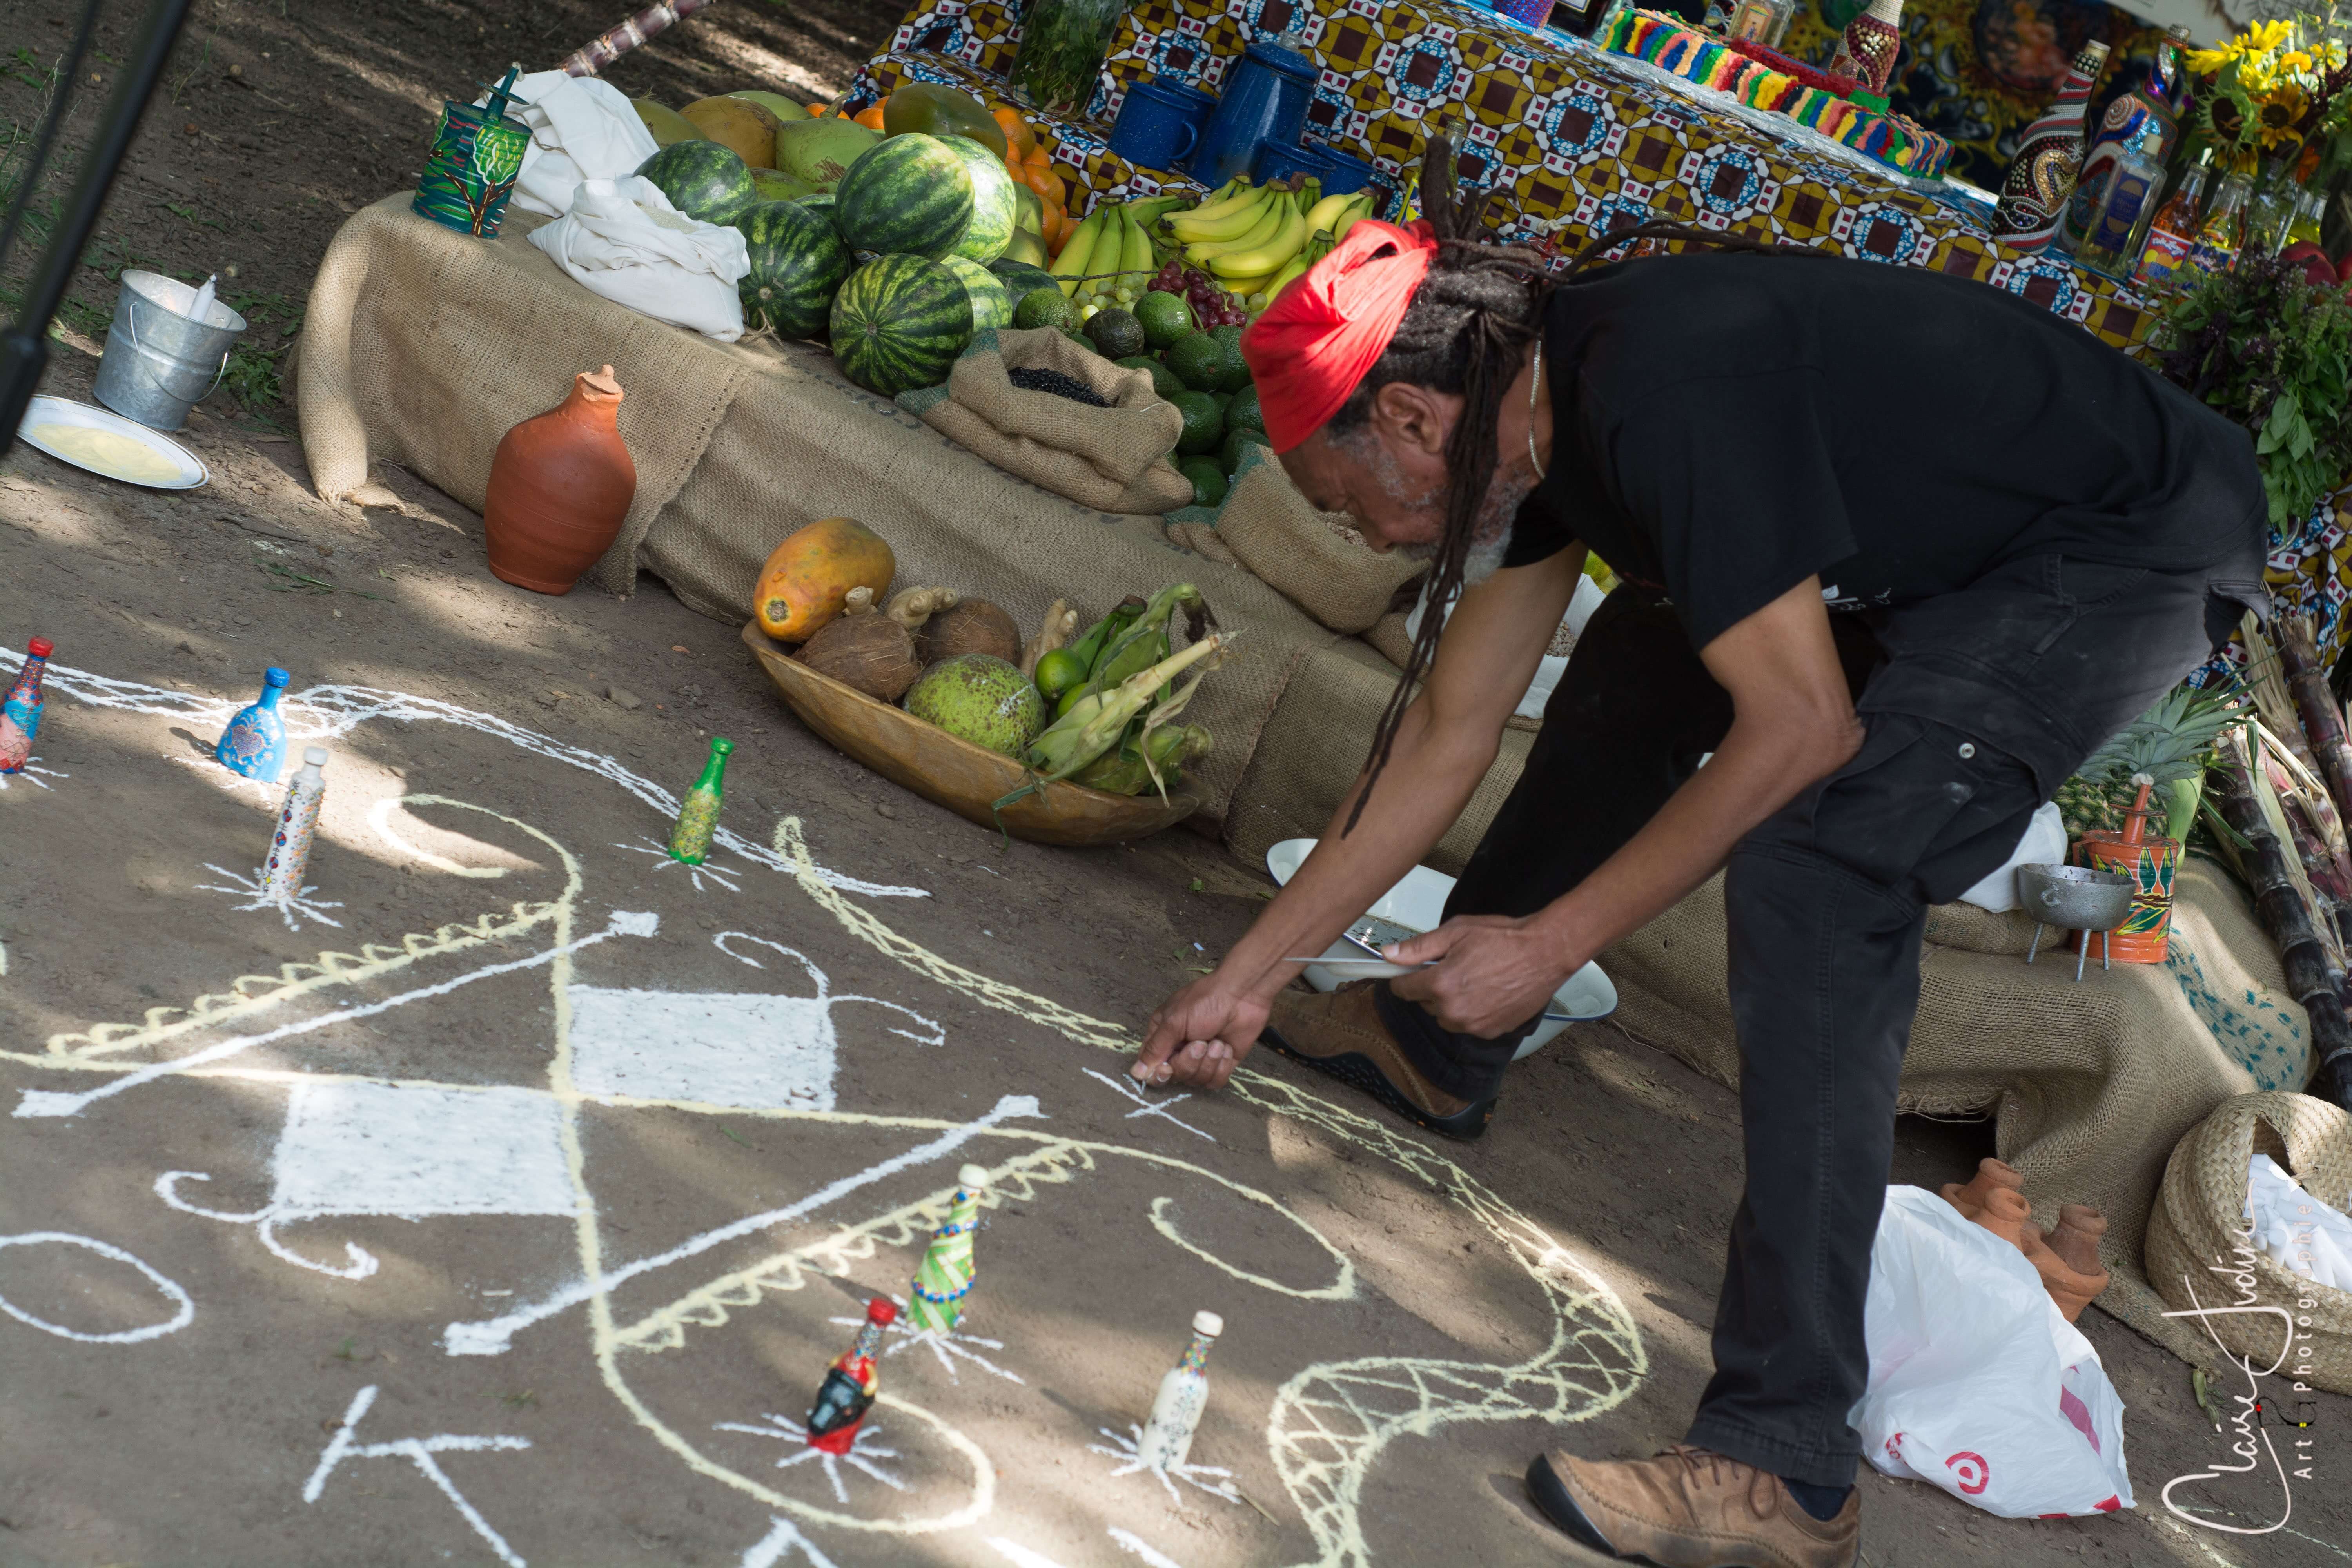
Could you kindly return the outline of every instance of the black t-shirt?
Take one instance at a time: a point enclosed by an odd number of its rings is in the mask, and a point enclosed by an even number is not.
[[[1676,605],[1696,647],[1816,573],[1832,609],[1896,605],[1955,590],[2013,558],[2049,552],[2179,571],[2211,564],[2264,527],[2266,512],[2250,434],[2078,326],[1996,288],[1923,269],[1813,256],[1695,253],[1645,258],[1600,270],[1554,294],[1544,345],[1555,427],[1548,477],[1521,509],[1505,564],[1527,565],[1580,541],[1622,575],[1661,588]]]

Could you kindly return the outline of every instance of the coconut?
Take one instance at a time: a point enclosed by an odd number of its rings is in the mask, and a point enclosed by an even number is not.
[[[1017,625],[1007,612],[987,600],[965,599],[934,615],[917,635],[917,654],[926,665],[966,654],[983,654],[1008,663],[1016,663],[1022,657],[1022,638]]]
[[[863,586],[851,590],[842,614],[825,624],[801,647],[796,657],[815,670],[878,700],[895,703],[923,672],[916,655],[912,637],[901,621],[874,610],[872,591]]]
[[[905,706],[908,712],[975,744],[1006,755],[1018,755],[1045,726],[1045,706],[1035,685],[1010,662],[986,654],[967,653],[933,663],[906,693]]]
[[[702,132],[676,110],[650,99],[631,100],[633,107],[660,148],[684,140],[705,139]]]

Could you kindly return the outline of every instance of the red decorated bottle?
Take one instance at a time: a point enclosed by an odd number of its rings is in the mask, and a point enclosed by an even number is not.
[[[1993,228],[1995,237],[2016,250],[2037,253],[2048,247],[2063,216],[2084,160],[2086,107],[2108,55],[2107,44],[2095,40],[2085,43],[2075,58],[2055,101],[2022,134],[2018,151],[2002,181]]]
[[[857,1432],[879,1389],[875,1360],[883,1331],[898,1317],[895,1304],[887,1298],[877,1297],[868,1302],[866,1321],[860,1327],[850,1349],[832,1363],[807,1417],[807,1441],[811,1447],[837,1456],[850,1452]]]
[[[1830,75],[1848,77],[1856,81],[1859,90],[1884,98],[1901,49],[1900,22],[1904,0],[1870,0],[1870,4],[1848,24],[1838,42],[1827,68]]]
[[[47,658],[54,649],[50,640],[35,637],[27,644],[27,655],[4,702],[0,702],[0,775],[21,772],[29,759],[45,705],[43,684]]]

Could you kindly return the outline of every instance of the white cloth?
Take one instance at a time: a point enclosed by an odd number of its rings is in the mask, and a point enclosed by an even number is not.
[[[2055,803],[2045,803],[2032,815],[2016,848],[2000,867],[1960,895],[1960,900],[1996,913],[2018,910],[2022,903],[2017,891],[2015,871],[2020,866],[2063,864],[2066,859],[2067,837],[2063,815]]]
[[[549,70],[520,77],[510,95],[520,106],[509,112],[531,132],[511,200],[512,205],[548,216],[561,216],[570,210],[577,185],[585,179],[617,180],[631,175],[658,147],[626,96],[605,80]]]
[[[740,231],[697,221],[679,213],[652,182],[633,176],[622,180],[583,179],[564,216],[532,232],[528,239],[552,258],[571,278],[600,295],[658,319],[731,343],[740,338],[745,325],[737,285],[750,269],[747,243]]]
[[[1552,694],[1567,668],[1568,656],[1545,654],[1539,660],[1538,670],[1514,709],[1517,716],[1540,721]],[[1580,574],[1576,589],[1562,620],[1571,640],[1581,635],[1584,626],[1606,595],[1591,577]],[[1425,578],[1422,592],[1403,627],[1408,639],[1417,637],[1427,605],[1429,584]],[[1444,618],[1449,623],[1453,606],[1449,602]]]
[[[2312,1194],[2266,1153],[2255,1153],[2251,1160],[2245,1215],[2252,1228],[2254,1241],[2269,1257],[2287,1270],[2339,1290],[2352,1291],[2352,1218]]]
[[[2084,1515],[2134,1507],[2124,1451],[2123,1404],[2087,1337],[2064,1319],[2020,1247],[1966,1218],[1944,1199],[1916,1186],[1890,1186],[1874,1244],[1864,1324],[1869,1369],[1865,1392],[1848,1416],[1872,1465],[1885,1475],[1927,1482],[1987,1512],[2009,1518]]]

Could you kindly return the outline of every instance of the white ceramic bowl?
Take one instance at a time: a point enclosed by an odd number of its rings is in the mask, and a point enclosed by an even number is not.
[[[57,459],[118,481],[164,489],[189,489],[204,486],[210,479],[206,466],[184,447],[162,433],[94,405],[43,395],[31,399],[17,433],[21,440]],[[156,482],[130,479],[94,468],[59,451],[30,433],[37,426],[52,424],[111,430],[138,440],[175,466],[179,474],[173,479]]]
[[[1519,1047],[1514,1059],[1522,1058],[1539,1049],[1572,1021],[1586,1021],[1608,1016],[1618,1005],[1616,989],[1597,963],[1589,963],[1577,971],[1555,994],[1544,1018]],[[1444,908],[1456,879],[1418,865],[1365,912],[1421,933],[1442,924]],[[1311,963],[1304,971],[1305,977],[1317,991],[1330,992],[1345,982],[1366,977],[1373,972],[1352,962],[1370,956],[1342,937],[1320,956],[1331,961],[1350,961],[1343,970]],[[1281,840],[1267,851],[1267,868],[1278,884],[1286,885],[1318,842],[1314,838]]]

